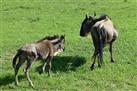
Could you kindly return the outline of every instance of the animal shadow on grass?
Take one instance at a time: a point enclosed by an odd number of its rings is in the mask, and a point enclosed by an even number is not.
[[[52,61],[52,70],[51,68],[52,72],[56,73],[58,71],[62,72],[71,71],[69,70],[75,71],[77,68],[86,63],[86,59],[84,57],[74,56],[55,56]],[[38,67],[37,66],[36,71],[40,71],[40,70],[42,67],[42,65]]]
[[[14,82],[14,75],[6,75],[8,76],[1,77],[0,80],[0,87],[3,86],[7,85]],[[25,78],[23,76],[19,76],[19,80]]]

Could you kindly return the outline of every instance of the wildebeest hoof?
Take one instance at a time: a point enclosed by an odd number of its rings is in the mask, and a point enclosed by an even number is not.
[[[39,71],[39,74],[42,74],[42,71]]]
[[[111,63],[114,63],[114,61],[115,60],[111,59]]]
[[[15,85],[18,86],[19,86],[18,82],[15,82]]]
[[[91,66],[90,69],[93,70],[95,68]]]
[[[52,76],[48,74],[48,77],[50,77]]]
[[[52,75],[48,75],[49,78],[52,78]]]
[[[34,89],[34,85],[31,83],[30,82],[30,86]]]
[[[98,65],[99,68],[101,68],[101,65]]]

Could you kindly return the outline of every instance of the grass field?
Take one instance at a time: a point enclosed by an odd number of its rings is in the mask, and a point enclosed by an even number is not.
[[[12,66],[12,59],[15,54],[17,49],[26,43],[30,43],[42,38],[48,35],[61,34],[66,34],[66,41],[65,45],[66,49],[63,53],[54,58],[52,62],[52,77],[48,77],[46,72],[40,76],[38,72],[38,68],[42,63],[39,61],[35,62],[32,66],[30,73],[31,78],[34,83],[36,90],[41,91],[103,91],[137,91],[137,0],[46,0],[0,0],[0,91],[33,91],[34,89],[30,88],[26,79],[23,74],[23,66],[20,70],[19,75],[19,87],[16,87],[14,83],[14,72]],[[94,49],[92,42],[90,37],[84,38],[80,38],[79,34],[81,23],[84,18],[86,13],[92,14],[95,10],[98,16],[103,13],[105,13],[109,15],[114,23],[118,27],[119,36],[113,47],[115,63],[113,64],[110,63],[110,58],[108,48],[107,46],[104,50],[104,59],[105,65],[101,68],[97,68],[93,71],[90,70],[90,66],[92,62],[91,56],[92,56]]]

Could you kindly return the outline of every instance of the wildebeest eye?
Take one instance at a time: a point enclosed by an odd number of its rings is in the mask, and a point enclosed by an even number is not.
[[[59,48],[61,48],[61,45],[59,45]]]
[[[88,20],[90,21],[87,21],[86,25],[90,25],[92,21]]]

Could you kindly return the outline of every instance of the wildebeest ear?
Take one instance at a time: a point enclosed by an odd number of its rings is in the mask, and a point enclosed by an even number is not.
[[[94,16],[96,16],[96,12],[94,10]]]

